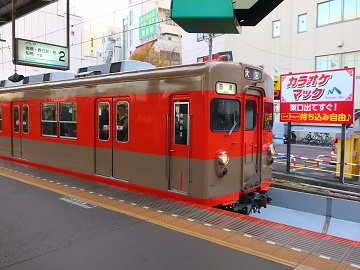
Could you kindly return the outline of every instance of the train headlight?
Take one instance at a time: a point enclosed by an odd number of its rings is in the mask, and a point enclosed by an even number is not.
[[[221,166],[227,165],[229,161],[229,156],[227,152],[225,151],[221,152],[220,152],[218,156],[218,161]]]
[[[268,153],[270,157],[271,155],[271,157],[275,155],[275,148],[273,144],[270,144],[268,148]]]

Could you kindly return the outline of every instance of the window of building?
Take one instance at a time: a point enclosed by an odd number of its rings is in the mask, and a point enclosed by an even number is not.
[[[56,103],[43,103],[41,106],[42,115],[41,119],[42,135],[45,136],[57,136],[56,121]]]
[[[280,37],[280,20],[276,20],[278,21],[273,21],[272,24],[272,36],[273,38],[278,37]]]
[[[76,115],[77,111],[76,104],[75,102],[59,102],[58,106],[59,108],[59,121],[60,137],[75,138],[76,138],[77,134],[77,119]]]
[[[340,68],[340,54],[335,54],[333,55],[328,55],[320,56],[316,57],[316,70],[325,70],[336,69]]]
[[[0,132],[2,132],[2,105],[0,105]]]
[[[117,141],[122,142],[128,142],[129,138],[129,106],[128,102],[117,102],[117,120],[116,125]]]
[[[29,106],[27,105],[23,105],[22,108],[22,129],[23,133],[26,133],[26,135],[29,131]]]
[[[130,11],[129,14],[129,25],[132,26],[133,24],[133,11]]]
[[[355,51],[357,52],[351,52],[342,54],[342,57],[343,67],[347,67],[350,68],[355,67],[356,76],[360,76],[360,51]]]
[[[130,30],[129,33],[129,46],[132,46],[133,44],[133,30]]]
[[[302,14],[298,16],[298,33],[305,32],[307,31],[307,14]]]
[[[344,68],[350,68],[355,67],[356,77],[360,76],[360,51],[355,51],[357,52],[350,52],[341,54],[337,54],[321,56],[317,56],[316,59],[316,70],[326,70]]]
[[[316,25],[321,26],[333,23],[355,19],[360,18],[360,0],[331,0],[318,4],[318,21]]]

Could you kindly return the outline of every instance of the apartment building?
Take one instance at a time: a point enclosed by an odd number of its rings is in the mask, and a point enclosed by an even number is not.
[[[333,0],[329,1],[319,0],[285,0],[255,27],[242,27],[242,33],[237,35],[217,34],[213,39],[212,53],[231,52],[234,61],[248,63],[256,65],[264,65],[266,73],[275,76],[291,72],[298,73],[319,70],[328,70],[349,67],[356,67],[355,94],[355,109],[360,110],[360,0]],[[202,61],[209,56],[208,32],[195,34],[183,32],[182,63],[187,64]]]
[[[15,37],[22,39],[51,44],[62,46],[66,46],[67,37],[66,26],[66,21],[65,0],[60,0],[43,8],[42,8],[16,20],[16,28]],[[70,72],[76,73],[77,69],[82,66],[86,66],[96,64],[96,58],[85,56],[83,44],[84,44],[84,28],[83,18],[74,14],[70,14],[70,36],[69,40],[70,52]],[[14,73],[15,66],[12,62],[12,24],[10,23],[0,27],[0,39],[3,40],[0,44],[0,79],[6,79]],[[51,72],[54,70],[44,68],[28,66],[18,65],[16,67],[18,74],[29,75],[33,75]]]
[[[144,44],[152,44],[158,52],[168,58],[171,65],[181,64],[182,38],[182,29],[174,22],[170,18],[170,0],[152,0],[148,1],[136,0],[129,0],[128,14],[124,23],[125,35],[125,46],[124,58],[127,59],[131,56],[131,54],[141,49]]]

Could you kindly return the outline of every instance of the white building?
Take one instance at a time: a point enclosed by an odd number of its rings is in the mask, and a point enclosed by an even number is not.
[[[143,45],[147,43],[154,45],[156,50],[167,57],[170,62],[170,65],[181,64],[182,29],[178,26],[169,18],[170,10],[170,0],[152,0],[148,1],[134,0],[129,0],[128,15],[126,19],[124,19],[124,28],[126,29],[124,37],[125,49],[124,58],[127,59]]]
[[[16,20],[16,30],[15,37],[17,38],[62,46],[66,47],[67,36],[66,27],[66,11],[64,8],[65,4],[64,0],[59,1],[42,8]],[[96,59],[92,57],[84,57],[85,53],[83,47],[84,41],[83,18],[72,14],[70,16],[70,37],[69,41],[70,53],[70,68],[69,72],[76,73],[79,67],[97,64]],[[12,24],[10,23],[0,27],[0,38],[6,42],[0,42],[0,80],[7,79],[10,75],[14,74],[15,67],[12,61]],[[30,66],[16,65],[17,73],[26,76],[46,73],[55,71],[50,69]]]
[[[255,27],[243,27],[241,35],[219,35],[213,39],[213,54],[231,50],[234,61],[265,66],[265,72],[272,75],[278,75],[290,72],[297,73],[319,70],[336,69],[346,67],[356,67],[355,92],[355,109],[360,109],[360,0],[333,0],[329,1],[319,0],[285,0]],[[183,32],[182,63],[187,64],[201,61],[210,54],[205,34],[192,34]]]

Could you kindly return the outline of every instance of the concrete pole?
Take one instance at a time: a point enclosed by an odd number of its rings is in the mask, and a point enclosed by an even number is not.
[[[212,59],[212,52],[213,38],[213,34],[211,33],[209,33],[209,55],[208,59],[209,57],[208,61],[211,61]]]

